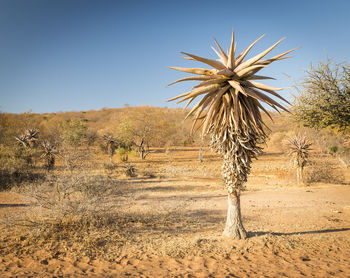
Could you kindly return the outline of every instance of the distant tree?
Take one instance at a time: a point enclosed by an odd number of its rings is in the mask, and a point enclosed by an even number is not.
[[[306,76],[299,89],[300,94],[296,97],[295,112],[296,119],[305,126],[316,128],[328,128],[345,133],[350,133],[350,65],[337,64],[329,60],[326,63],[320,62],[315,66],[311,65],[309,70],[306,72]]]
[[[71,120],[63,122],[60,127],[61,131],[61,138],[63,142],[73,147],[77,147],[83,145],[87,140],[87,127],[82,121],[78,120],[71,119]]]
[[[150,152],[149,146],[147,142],[145,141],[145,137],[142,137],[140,143],[137,145],[136,143],[137,149],[138,153],[139,152],[141,160],[144,160],[146,157]]]
[[[118,139],[130,145],[133,145],[136,138],[135,132],[136,126],[135,128],[135,123],[132,116],[124,115],[119,121],[119,123],[117,127],[116,132]]]
[[[59,125],[59,134],[60,146],[59,151],[64,161],[65,169],[71,171],[72,174],[75,169],[83,168],[87,166],[89,162],[89,155],[91,154],[88,150],[89,146],[88,141],[88,130],[86,124],[79,120],[75,119],[72,119],[61,122]]]
[[[116,140],[112,135],[108,134],[104,134],[103,137],[103,139],[105,143],[106,150],[110,158],[110,163],[113,163],[113,156],[117,147]]]
[[[158,115],[151,109],[147,109],[144,111],[135,111],[125,116],[119,125],[118,130],[118,137],[125,142],[131,141],[134,146],[136,146],[136,150],[139,152],[141,160],[144,160],[150,152],[149,147],[151,142],[155,143],[159,142],[160,138],[159,136],[161,127],[159,119],[157,122]]]

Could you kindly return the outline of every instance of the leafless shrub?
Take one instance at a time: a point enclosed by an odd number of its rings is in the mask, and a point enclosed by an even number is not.
[[[310,165],[306,168],[304,180],[308,184],[320,182],[331,183],[338,184],[344,182],[345,176],[344,178],[344,173],[333,164],[323,158],[317,158],[310,161]]]
[[[116,221],[116,203],[108,201],[107,196],[110,196],[112,190],[115,186],[108,184],[112,181],[103,176],[94,176],[90,175],[86,172],[80,172],[79,174],[71,175],[49,175],[45,181],[37,184],[28,184],[26,188],[22,188],[21,193],[28,196],[32,200],[32,206],[34,211],[28,211],[24,214],[16,217],[12,217],[6,220],[8,229],[17,229],[24,226],[29,227],[21,237],[27,239],[20,243],[25,245],[26,241],[35,246],[31,248],[45,249],[53,255],[58,252],[71,252],[78,251],[79,254],[91,257],[101,256],[105,250],[104,247],[109,241],[109,245],[117,247],[121,250],[122,242],[117,242],[119,228]],[[115,233],[112,241],[111,234]]]
[[[338,155],[338,159],[341,164],[346,168],[349,168],[350,164],[350,149],[348,148],[343,148],[339,151]]]
[[[350,164],[350,158],[349,154],[348,156],[341,155],[339,156],[338,157],[338,158],[341,164],[344,165],[345,168],[349,168]]]
[[[36,185],[37,184],[28,185],[27,190],[23,189],[25,193],[35,200],[35,205],[65,214],[73,212],[79,214],[96,208],[100,208],[98,201],[102,198],[107,189],[103,184],[106,180],[101,177],[97,177],[90,175],[85,171],[72,175],[68,174],[60,174],[59,176],[53,175],[49,175],[45,181]]]
[[[63,146],[60,151],[60,154],[64,161],[64,163],[65,169],[71,172],[78,169],[85,169],[90,166],[90,160],[91,152],[86,149],[76,148],[72,148],[68,146]]]
[[[325,154],[328,154],[331,146],[336,145],[341,145],[342,140],[341,136],[338,136],[331,132],[326,130],[318,130],[310,128],[302,128],[303,132],[308,138],[312,139],[314,146],[316,146],[319,151]]]

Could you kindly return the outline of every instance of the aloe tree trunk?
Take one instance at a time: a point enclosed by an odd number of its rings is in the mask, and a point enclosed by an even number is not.
[[[247,235],[246,231],[242,223],[241,211],[240,202],[240,191],[234,189],[232,193],[228,193],[228,205],[227,216],[226,225],[224,230],[223,235],[227,237],[240,239],[244,239],[248,236]]]
[[[297,167],[297,184],[299,185],[303,184],[303,168],[301,167]]]
[[[300,182],[299,170],[299,167],[297,167],[296,169],[297,181],[298,186]]]
[[[201,162],[202,164],[203,160],[203,149],[204,148],[200,147],[199,152],[199,162]]]
[[[300,180],[303,185],[304,183],[304,167],[301,167],[300,170]]]

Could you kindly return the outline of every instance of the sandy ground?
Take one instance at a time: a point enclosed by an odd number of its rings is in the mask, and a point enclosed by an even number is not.
[[[31,251],[30,243],[23,252],[18,250],[14,244],[8,244],[11,239],[18,235],[6,235],[6,226],[2,226],[0,269],[0,277],[350,277],[350,187],[347,180],[342,184],[318,184],[310,186],[292,186],[273,181],[276,177],[271,169],[271,174],[252,174],[247,189],[242,195],[242,204],[243,220],[250,237],[245,240],[232,240],[221,237],[226,214],[226,199],[225,190],[221,188],[220,179],[208,176],[202,179],[184,175],[180,178],[167,177],[150,179],[134,179],[129,181],[127,186],[138,189],[129,208],[132,213],[148,212],[156,214],[171,210],[175,221],[169,228],[166,224],[156,227],[142,228],[140,233],[145,233],[155,248],[168,248],[171,244],[172,252],[150,252],[125,248],[121,255],[110,260],[80,256],[74,253],[67,253],[63,256],[56,256],[46,250]],[[13,192],[0,192],[0,217],[4,218],[33,209],[30,200],[20,194]],[[180,254],[172,251],[179,249],[184,250],[184,241],[193,243],[190,247],[206,251],[198,254],[189,250]],[[272,156],[265,159],[272,161]],[[276,157],[276,165],[280,165]],[[258,163],[264,164],[264,159]]]

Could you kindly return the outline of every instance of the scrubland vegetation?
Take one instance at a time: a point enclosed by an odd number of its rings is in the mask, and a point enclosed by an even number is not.
[[[187,123],[182,121],[185,111],[164,108],[137,107],[118,109],[104,109],[100,111],[76,112],[49,114],[1,114],[1,185],[3,192],[15,199],[1,200],[2,217],[1,254],[4,259],[14,255],[19,258],[27,257],[38,258],[38,267],[45,267],[47,263],[73,256],[78,261],[103,260],[120,263],[130,256],[141,259],[145,256],[180,258],[191,256],[230,256],[231,251],[227,249],[220,236],[224,220],[224,213],[220,213],[215,207],[205,209],[215,196],[225,198],[221,178],[221,159],[206,147],[203,151],[203,162],[199,161],[200,137],[190,137]],[[293,188],[297,185],[294,165],[290,156],[287,139],[297,133],[305,135],[313,143],[302,186],[310,186],[321,183],[330,184],[343,184],[348,182],[347,155],[348,142],[344,136],[338,136],[328,131],[317,131],[301,127],[286,113],[274,117],[264,155],[254,165],[246,190],[253,191],[285,187]],[[273,236],[254,237],[264,227],[251,225],[248,220],[247,225],[252,241],[273,242],[280,239]],[[28,129],[36,130],[38,134],[34,146],[24,146],[14,138],[25,134]],[[140,144],[143,139],[149,153],[143,160],[139,155]],[[106,134],[113,138],[115,151],[111,155]],[[53,147],[49,155],[42,142],[50,142]],[[48,163],[48,157],[54,158],[54,163]],[[245,247],[240,243],[237,248],[242,251]]]
[[[252,165],[252,170],[244,189],[242,202],[244,219],[248,233],[248,240],[242,241],[221,238],[225,216],[226,196],[221,177],[221,157],[208,149],[208,138],[202,140],[198,134],[190,134],[191,122],[183,120],[188,110],[151,107],[130,107],[92,111],[38,114],[30,113],[16,114],[0,113],[0,215],[1,219],[0,252],[1,276],[34,276],[44,272],[53,276],[103,276],[107,275],[126,276],[188,276],[282,276],[332,276],[347,277],[349,273],[349,205],[348,200],[350,176],[350,141],[348,127],[344,119],[338,126],[332,117],[328,125],[318,126],[299,113],[306,113],[300,104],[293,108],[294,114],[270,112],[274,120],[264,119],[268,126],[266,143],[262,145],[263,153]],[[347,118],[346,107],[342,111],[342,119]],[[343,85],[338,91],[349,88]],[[257,263],[268,267],[256,267]]]

